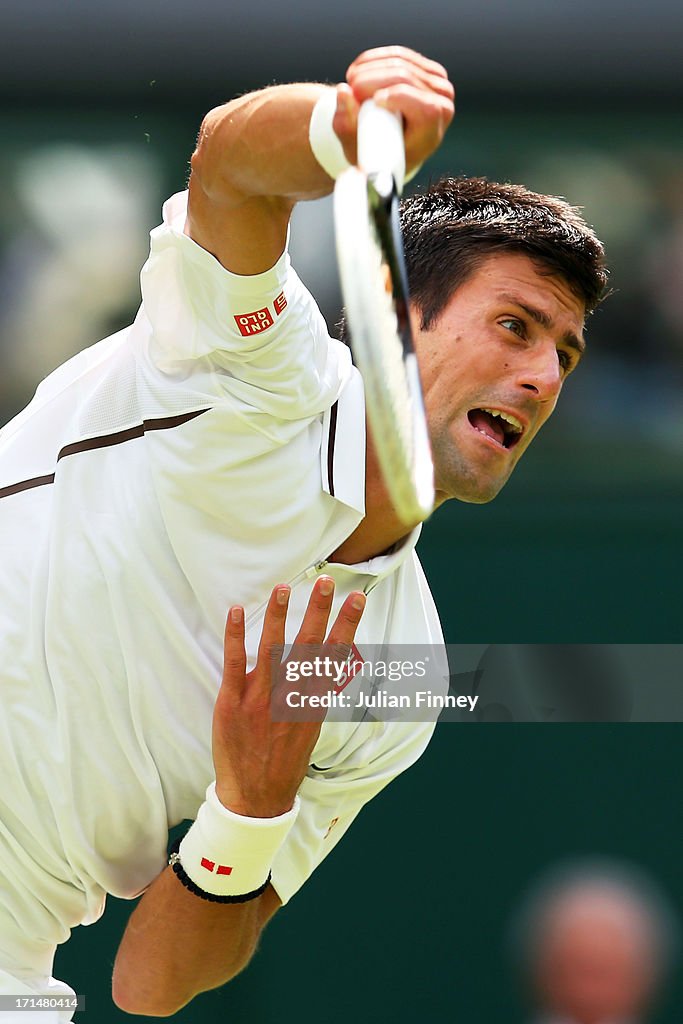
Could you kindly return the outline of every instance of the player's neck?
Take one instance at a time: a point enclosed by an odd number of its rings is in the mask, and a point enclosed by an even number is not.
[[[366,513],[364,518],[356,529],[336,550],[331,556],[331,560],[347,564],[359,563],[380,555],[407,536],[419,521],[406,525],[397,515],[385,487],[370,433],[368,428],[366,455],[366,486],[365,493]]]

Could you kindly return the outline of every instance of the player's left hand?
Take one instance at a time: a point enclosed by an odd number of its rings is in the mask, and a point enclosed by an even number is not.
[[[348,68],[345,82],[337,86],[337,109],[333,125],[335,132],[341,140],[347,157],[354,164],[356,159],[355,143],[357,132],[358,111],[361,103],[371,98],[379,105],[402,115],[404,122],[404,133],[406,152],[406,167],[408,172],[420,166],[439,146],[454,115],[454,89],[443,66],[410,49],[400,46],[389,46],[369,50],[360,54]]]
[[[256,665],[250,673],[246,671],[244,610],[238,606],[230,609],[226,625],[223,681],[216,701],[213,719],[212,748],[216,777],[216,794],[223,805],[236,813],[256,817],[273,817],[289,811],[308,768],[311,754],[320,732],[324,712],[305,721],[275,719],[272,692],[279,681],[284,644],[289,587],[280,584],[273,590],[265,615]],[[351,646],[365,606],[365,595],[355,591],[345,600],[328,632],[327,628],[333,600],[334,584],[330,577],[320,577],[314,586],[287,664],[328,652],[343,661]],[[318,680],[306,680],[309,689],[328,690],[332,681],[324,677]]]

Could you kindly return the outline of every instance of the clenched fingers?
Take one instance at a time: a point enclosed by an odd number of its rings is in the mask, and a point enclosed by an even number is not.
[[[378,90],[400,85],[408,85],[439,96],[451,102],[454,98],[454,89],[448,78],[418,71],[412,65],[398,61],[387,64],[375,65],[365,65],[355,72],[347,72],[347,81],[359,103],[373,96]]]
[[[400,62],[412,65],[416,72],[427,74],[437,77],[448,79],[447,71],[441,64],[407,47],[395,45],[369,49],[358,56],[349,67],[348,71],[353,74],[370,64],[382,62]]]
[[[347,158],[354,156],[349,140],[357,124],[358,106],[372,97],[377,104],[402,116],[406,153],[406,166],[411,171],[421,164],[438,148],[454,115],[454,89],[443,66],[405,47],[393,46],[369,50],[359,56],[347,69],[347,84],[337,86],[337,109],[334,122],[334,129],[342,140]]]
[[[377,104],[403,116],[407,162],[409,166],[412,157],[423,161],[425,155],[437,147],[446,131],[454,112],[452,102],[433,93],[429,94],[410,85],[402,84],[376,92],[374,99]]]

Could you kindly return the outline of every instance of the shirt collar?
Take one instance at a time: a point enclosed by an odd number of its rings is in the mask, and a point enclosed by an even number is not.
[[[365,467],[366,433],[364,392],[361,375],[354,365],[350,378],[336,402],[324,413],[321,452],[321,469],[323,489],[334,498],[363,516],[365,512]],[[393,573],[409,556],[414,549],[423,527],[419,524],[389,552],[348,567],[355,572],[375,576],[378,580]]]
[[[321,452],[321,472],[323,489],[334,498],[353,509],[362,516],[365,512],[365,458],[366,442],[364,393],[361,376],[356,368],[352,367],[351,374],[337,401],[324,413]]]

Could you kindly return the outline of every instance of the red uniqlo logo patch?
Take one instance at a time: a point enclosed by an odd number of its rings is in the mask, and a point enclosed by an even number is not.
[[[286,308],[287,302],[283,292],[281,292],[274,301],[274,307],[276,315],[280,315],[284,310]]]
[[[247,337],[260,333],[272,326],[274,322],[272,315],[269,309],[266,307],[256,311],[235,316],[234,318],[242,336]]]
[[[200,862],[202,867],[211,872],[216,868],[216,875],[230,875],[233,869],[232,866],[223,865],[219,864],[217,867],[215,862],[203,857]]]
[[[341,692],[351,682],[354,677],[361,669],[364,663],[364,660],[354,643],[349,654],[347,666],[344,673],[337,683],[336,682],[333,688],[336,693]]]

